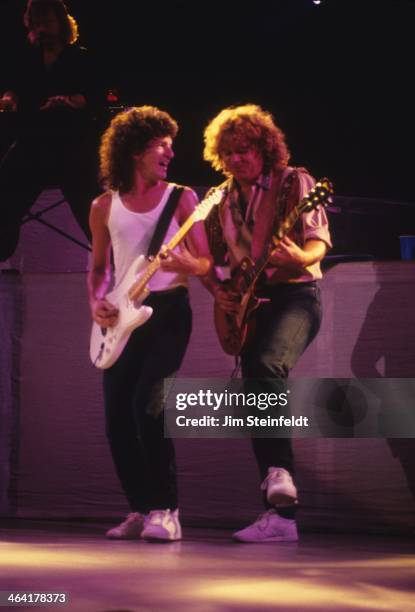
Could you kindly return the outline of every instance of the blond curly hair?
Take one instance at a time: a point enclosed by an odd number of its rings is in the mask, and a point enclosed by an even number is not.
[[[204,132],[204,159],[210,163],[214,169],[227,174],[222,157],[224,142],[230,138],[239,138],[257,148],[263,158],[265,171],[286,167],[290,158],[290,154],[285,141],[285,134],[277,127],[271,114],[255,104],[244,105],[225,108],[208,124]]]

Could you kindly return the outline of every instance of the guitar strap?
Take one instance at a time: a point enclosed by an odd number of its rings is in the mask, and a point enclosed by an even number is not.
[[[271,235],[275,235],[280,226],[299,202],[300,178],[301,175],[310,175],[307,169],[303,167],[294,167],[292,171],[285,178],[281,187],[278,199],[278,212],[275,217]],[[302,247],[304,244],[304,238],[301,219],[298,218],[289,235]]]
[[[230,186],[230,181],[229,179],[217,187],[220,189],[224,189],[226,194],[220,204],[212,209],[205,221],[205,230],[206,230],[209,247],[214,260],[215,264],[221,266],[226,264],[227,246],[223,236],[223,232],[220,220],[220,210],[222,205],[228,194]],[[207,196],[209,196],[211,192],[214,188],[208,191]]]
[[[160,216],[157,224],[147,252],[147,257],[154,257],[159,251],[166,234],[184,188],[175,186],[172,191],[164,208]]]

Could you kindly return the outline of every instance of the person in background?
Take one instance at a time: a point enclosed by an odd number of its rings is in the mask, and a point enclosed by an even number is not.
[[[0,233],[0,261],[5,261],[13,254],[18,242],[20,226],[23,218],[44,188],[49,186],[60,187],[86,237],[90,238],[88,219],[90,201],[100,193],[97,177],[97,167],[94,161],[97,144],[94,137],[93,115],[101,100],[98,73],[88,51],[78,44],[78,28],[75,19],[69,14],[66,6],[62,0],[29,0],[24,15],[24,23],[28,32],[28,45],[21,57],[15,58],[9,75],[5,77],[8,87],[0,99],[0,111],[16,113],[19,118],[16,138],[0,161],[1,224]]]

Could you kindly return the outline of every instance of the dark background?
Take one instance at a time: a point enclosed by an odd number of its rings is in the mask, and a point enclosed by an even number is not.
[[[203,186],[219,180],[202,159],[202,132],[207,122],[224,106],[249,102],[259,103],[274,114],[277,122],[286,133],[294,164],[306,166],[314,176],[328,175],[339,194],[406,202],[414,201],[412,184],[413,138],[413,29],[415,21],[415,3],[407,0],[364,1],[326,0],[316,7],[311,0],[284,0],[245,2],[226,1],[194,2],[183,0],[144,2],[129,0],[106,2],[99,0],[67,0],[67,6],[79,23],[80,42],[94,53],[102,69],[106,88],[116,88],[123,104],[155,104],[168,111],[179,121],[181,128],[176,144],[176,157],[170,175],[176,180]],[[24,43],[25,33],[21,19],[26,0],[0,0],[1,50],[2,73],[13,65],[14,52]]]

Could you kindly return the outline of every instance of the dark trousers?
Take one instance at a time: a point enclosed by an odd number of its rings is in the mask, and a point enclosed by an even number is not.
[[[302,354],[318,332],[321,321],[321,310],[320,291],[315,282],[279,285],[266,290],[270,301],[261,304],[257,311],[255,334],[241,355],[242,376],[247,379],[261,379],[256,384],[261,386],[261,391],[279,393],[281,389],[281,385]],[[262,479],[266,478],[268,467],[272,466],[284,468],[293,473],[293,456],[290,438],[252,438],[252,445]]]
[[[10,145],[0,161],[0,261],[4,261],[13,255],[18,243],[21,223],[24,216],[30,209],[43,189],[51,186],[60,188],[87,240],[91,239],[88,220],[91,201],[100,192],[97,180],[97,148],[94,141],[82,139],[80,135],[61,130],[54,133],[51,129],[48,131],[32,130],[18,136],[14,142]]]
[[[145,303],[154,308],[153,315],[145,324],[134,331],[125,349],[114,365],[104,372],[104,390],[107,434],[116,471],[132,511],[146,513],[155,509],[174,509],[178,506],[175,455],[173,440],[164,437],[164,379],[173,376],[181,365],[191,333],[192,317],[186,288],[179,288],[170,291],[151,294]]]

